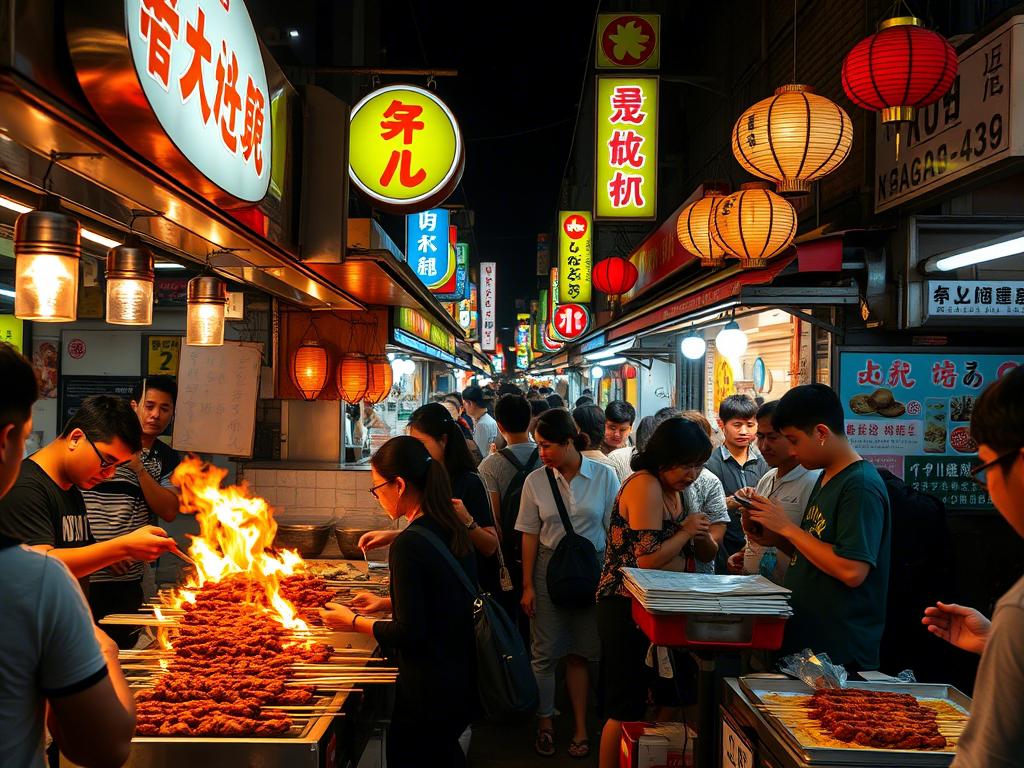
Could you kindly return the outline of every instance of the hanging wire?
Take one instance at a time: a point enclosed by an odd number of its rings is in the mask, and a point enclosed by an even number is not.
[[[798,0],[794,0],[793,23],[793,78],[792,80],[793,84],[797,83],[796,71],[797,51],[797,14]]]

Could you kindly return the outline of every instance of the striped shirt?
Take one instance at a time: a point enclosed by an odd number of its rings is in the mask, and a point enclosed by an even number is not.
[[[81,490],[86,505],[91,532],[97,541],[104,541],[130,533],[146,525],[155,523],[155,515],[146,502],[136,473],[126,465],[117,468],[113,476],[89,490]],[[162,486],[170,488],[170,474],[181,460],[179,454],[163,441],[157,439],[149,451],[143,449],[141,457],[144,468]],[[102,569],[90,575],[93,582],[132,581],[142,579],[146,565],[136,560],[125,575],[116,575],[108,568]]]

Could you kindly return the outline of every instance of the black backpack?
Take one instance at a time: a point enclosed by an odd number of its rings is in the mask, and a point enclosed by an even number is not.
[[[450,551],[433,532],[418,526],[410,526],[407,530],[425,537],[449,564],[456,576],[473,600],[473,618],[476,653],[477,690],[485,714],[496,723],[515,723],[527,719],[535,710],[538,698],[538,688],[527,651],[518,631],[507,614],[490,595],[479,592]]]
[[[557,545],[549,561],[546,574],[548,595],[552,603],[563,607],[582,608],[594,605],[602,568],[595,546],[589,539],[574,532],[552,469],[547,468],[546,472],[561,521],[566,533]]]
[[[521,464],[511,449],[507,447],[498,452],[516,469],[516,474],[510,481],[505,492],[501,498],[501,514],[502,552],[507,564],[519,564],[522,560],[521,544],[523,535],[515,528],[520,508],[522,489],[528,474],[534,470],[539,459],[539,448],[535,448],[525,466]]]

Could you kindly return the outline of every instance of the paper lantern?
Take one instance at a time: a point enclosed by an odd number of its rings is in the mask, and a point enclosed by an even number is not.
[[[223,346],[227,295],[226,284],[217,277],[210,275],[201,275],[189,281],[187,288],[187,319],[186,344],[194,346]]]
[[[681,340],[681,352],[688,360],[697,360],[703,357],[706,351],[706,343],[703,337],[696,334],[696,332],[692,332]]]
[[[77,314],[81,228],[77,219],[62,211],[58,198],[46,195],[39,209],[20,214],[15,224],[14,243],[16,261],[15,314],[18,319],[42,322],[58,322],[75,321]]]
[[[154,258],[152,253],[141,241],[137,235],[131,233],[126,236],[124,244],[116,246],[108,251],[106,261],[106,322],[121,325],[148,325],[152,324],[153,310]]]
[[[733,361],[743,355],[747,348],[748,344],[748,340],[746,335],[740,328],[737,322],[734,320],[725,325],[722,331],[719,332],[715,340],[716,349],[726,358]]]
[[[621,370],[622,377],[627,380],[632,380],[637,378],[637,370],[635,366],[628,364],[624,364]]]
[[[365,399],[375,404],[387,398],[390,393],[393,384],[392,365],[385,355],[369,357],[369,381]]]
[[[767,266],[767,261],[790,246],[797,230],[797,214],[792,205],[780,196],[767,189],[768,184],[763,182],[753,182],[742,185],[740,190],[724,199],[717,209],[714,224],[716,236],[730,252],[739,257],[741,268],[763,268]]]
[[[787,196],[800,196],[810,193],[810,183],[835,170],[848,156],[853,140],[852,122],[844,110],[830,100],[815,94],[810,86],[792,84],[779,87],[774,96],[759,102],[745,110],[735,124],[731,139],[733,152],[738,162],[751,173],[775,183],[779,194]]]
[[[370,382],[370,375],[369,362],[366,355],[359,353],[348,353],[342,359],[337,368],[337,386],[342,400],[352,404],[360,402],[365,398]]]
[[[852,102],[861,108],[881,112],[883,123],[914,122],[917,109],[933,104],[945,95],[953,84],[958,68],[958,57],[952,45],[940,34],[923,28],[921,20],[913,17],[897,17],[881,22],[877,33],[859,42],[844,59],[842,70],[842,85]]]
[[[714,235],[714,221],[716,210],[725,197],[718,190],[708,190],[704,197],[684,208],[677,220],[677,238],[685,250],[700,257],[701,266],[715,268],[724,267],[727,253],[723,244]]]
[[[597,380],[601,379],[604,375],[604,369],[600,366],[593,366],[590,371],[590,375],[593,379]]]
[[[610,296],[622,295],[632,289],[638,278],[639,274],[637,268],[627,259],[620,257],[610,257],[600,262],[593,268],[592,277],[594,286],[600,291]]]
[[[309,339],[303,341],[292,355],[291,370],[292,379],[304,399],[308,401],[317,399],[318,395],[326,384],[329,373],[329,357],[325,346],[320,340]]]

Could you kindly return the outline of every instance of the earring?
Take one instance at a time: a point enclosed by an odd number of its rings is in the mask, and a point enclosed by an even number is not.
[[[820,443],[821,446],[824,446],[825,442],[825,441],[823,438]]]

